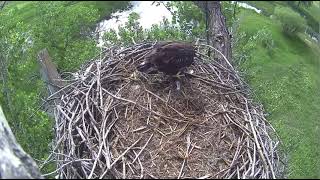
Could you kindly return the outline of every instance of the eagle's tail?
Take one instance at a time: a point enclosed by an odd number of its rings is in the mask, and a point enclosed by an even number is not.
[[[146,72],[150,67],[151,69],[152,65],[151,63],[143,63],[137,66],[137,70],[141,72]]]

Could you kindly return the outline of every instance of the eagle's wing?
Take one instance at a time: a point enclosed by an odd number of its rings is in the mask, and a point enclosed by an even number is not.
[[[170,43],[168,44],[163,46],[159,48],[159,51],[166,52],[170,54],[173,53],[179,55],[189,55],[189,54],[191,55],[196,52],[195,51],[194,47],[190,44],[180,43]]]
[[[190,44],[180,43],[171,43],[159,48],[160,50],[163,54],[164,60],[163,58],[164,63],[180,66],[184,66],[189,65],[193,60],[194,55],[195,57],[195,51],[194,47]]]
[[[177,43],[173,42],[171,43],[165,44],[162,46],[158,48],[160,49],[169,51],[174,50],[172,51],[181,50],[194,50],[193,46],[191,44],[183,43]]]
[[[192,64],[195,53],[194,47],[190,44],[175,42],[162,42],[155,46],[155,49],[148,56],[147,60],[155,66],[158,70],[166,73],[171,74],[177,73],[180,69],[190,65]]]

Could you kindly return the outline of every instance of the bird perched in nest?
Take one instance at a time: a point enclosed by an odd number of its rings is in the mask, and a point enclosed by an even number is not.
[[[149,54],[145,56],[144,62],[137,66],[138,71],[142,72],[146,72],[150,69],[152,69],[151,72],[159,71],[165,74],[170,76],[176,80],[177,90],[181,89],[180,88],[179,74],[182,73],[185,68],[191,65],[194,61],[195,54],[196,52],[194,47],[192,44],[184,42],[160,42],[155,45],[153,50]]]

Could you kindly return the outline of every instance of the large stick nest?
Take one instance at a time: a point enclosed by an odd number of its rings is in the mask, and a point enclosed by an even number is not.
[[[88,63],[76,74],[70,79],[70,83],[60,91],[60,100],[56,105],[56,133],[55,146],[53,154],[58,164],[55,172],[62,178],[276,178],[282,170],[278,149],[279,141],[272,126],[266,121],[261,104],[254,104],[249,97],[249,92],[229,62],[224,58],[218,62],[204,54],[208,49],[214,49],[207,45],[198,45],[195,63],[187,69],[194,73],[186,73],[181,79],[181,90],[177,92],[175,84],[165,74],[155,74],[151,75],[138,72],[135,67],[143,61],[143,57],[152,50],[153,43],[143,43],[125,49],[115,48],[105,49],[99,57]]]

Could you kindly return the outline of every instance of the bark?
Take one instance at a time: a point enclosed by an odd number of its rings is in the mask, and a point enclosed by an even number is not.
[[[3,179],[43,179],[42,175],[41,175],[37,166],[33,159],[26,153],[24,151],[21,147],[17,142],[7,122],[0,105],[0,178]]]
[[[231,40],[230,35],[226,26],[226,20],[224,16],[221,11],[221,6],[219,1],[194,1],[195,4],[206,14],[207,28],[207,38],[208,44],[214,47],[220,51],[231,63],[231,57],[232,53],[231,48]],[[217,53],[215,53],[215,58],[216,58],[221,62],[228,67],[222,59],[221,55]]]

